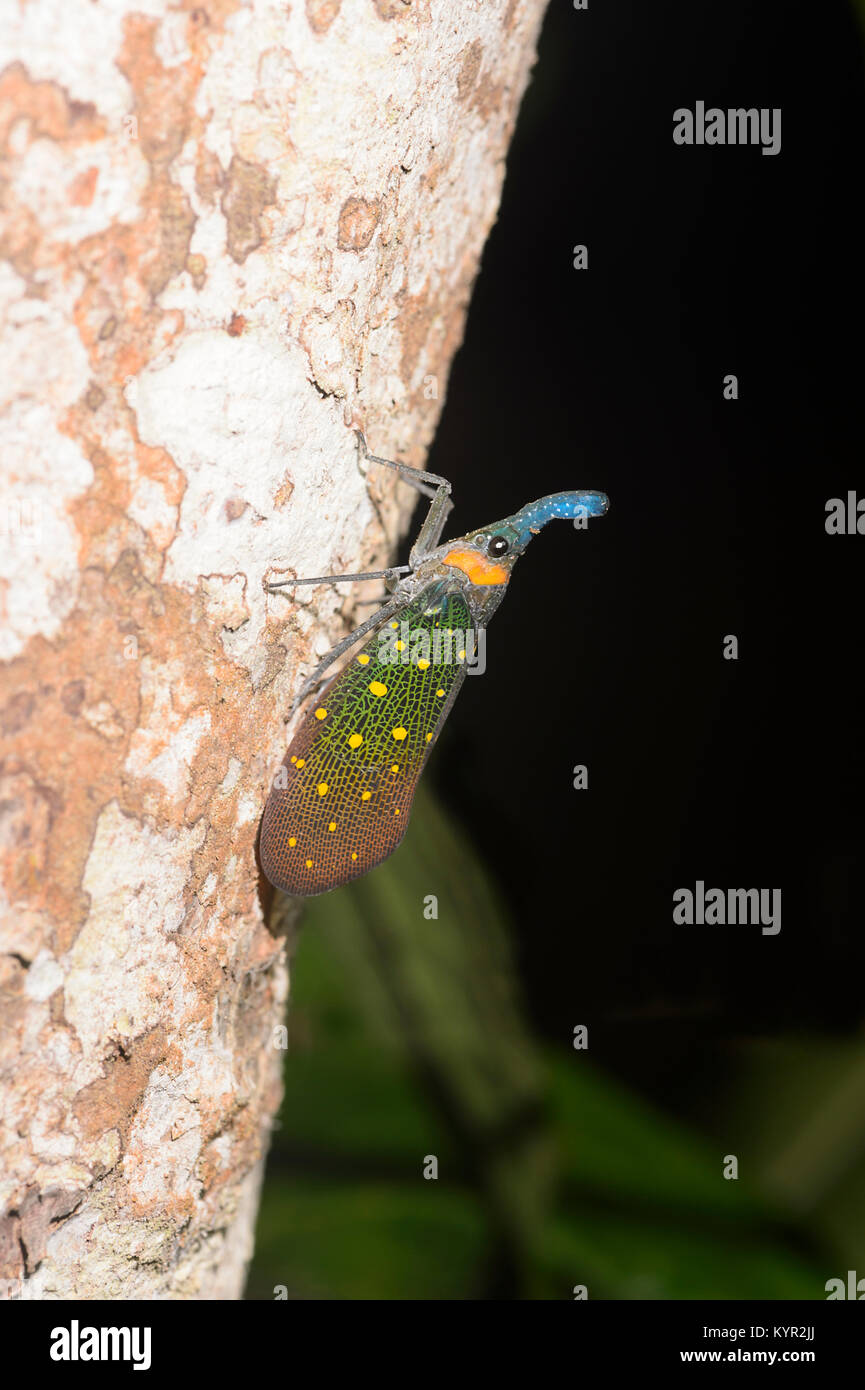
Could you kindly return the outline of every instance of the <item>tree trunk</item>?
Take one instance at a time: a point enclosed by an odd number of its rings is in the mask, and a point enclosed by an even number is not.
[[[285,714],[301,679],[351,618],[345,589],[266,595],[265,578],[384,566],[415,500],[393,476],[360,475],[352,426],[363,427],[373,451],[422,466],[502,182],[504,158],[533,55],[544,0],[292,0],[205,0],[196,8],[95,6],[83,0],[33,0],[6,16],[0,71],[0,296],[5,324],[0,532],[3,920],[2,1080],[6,1121],[0,1202],[0,1292],[35,1297],[230,1298],[241,1294],[270,1124],[279,1100],[289,905],[277,921],[260,884],[254,845],[268,783],[286,748]]]

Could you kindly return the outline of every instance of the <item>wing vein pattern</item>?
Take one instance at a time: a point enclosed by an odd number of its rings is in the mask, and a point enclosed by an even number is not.
[[[391,854],[405,834],[416,786],[428,756],[466,674],[465,635],[472,630],[471,613],[461,585],[437,579],[394,616],[385,621],[309,706],[269,795],[262,824],[260,847],[262,866],[270,881],[290,894],[309,896],[330,890],[368,872]]]

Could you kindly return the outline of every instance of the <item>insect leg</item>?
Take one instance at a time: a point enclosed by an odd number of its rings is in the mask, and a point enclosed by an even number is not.
[[[416,568],[438,545],[447,518],[453,506],[449,493],[449,483],[447,492],[440,490],[433,499],[429,510],[410,552],[409,562],[412,569]]]
[[[358,582],[380,578],[388,581],[401,574],[409,572],[410,566],[406,565],[373,572],[342,575],[331,575],[308,578],[279,580],[270,582],[265,586],[266,592],[274,592],[283,587],[292,587],[313,584],[347,582]]]
[[[454,505],[450,497],[451,483],[439,475],[411,468],[370,454],[363,434],[360,430],[356,430],[360,450],[367,462],[380,464],[397,471],[404,480],[425,496],[431,499],[431,505],[410,554],[410,565],[413,569],[437,546],[448,515]]]
[[[400,596],[393,598],[368,619],[331,649],[303,684],[289,711],[289,719],[306,698],[321,684],[325,674],[344,652],[355,644],[357,640],[405,605],[405,598]]]
[[[418,491],[431,498],[435,497],[438,491],[443,489],[449,493],[451,485],[446,479],[433,473],[415,469],[407,465],[373,455],[369,452],[363,432],[358,429],[355,432],[362,457],[369,463],[377,463],[396,471],[412,486]],[[425,486],[430,483],[435,486]]]

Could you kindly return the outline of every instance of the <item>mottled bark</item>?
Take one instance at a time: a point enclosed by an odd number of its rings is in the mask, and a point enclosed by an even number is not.
[[[393,476],[360,476],[351,425],[362,425],[374,450],[423,465],[485,238],[496,213],[507,147],[530,66],[544,0],[270,0],[98,5],[90,0],[6,0],[0,44],[0,310],[3,316],[0,548],[2,783],[2,1171],[0,1185],[0,1292],[41,1297],[236,1297],[241,1290],[282,1060],[278,1031],[287,989],[285,935],[260,887],[254,844],[269,777],[285,751],[284,716],[301,676],[343,631],[351,610],[344,590],[267,596],[265,577],[385,565],[415,499]]]

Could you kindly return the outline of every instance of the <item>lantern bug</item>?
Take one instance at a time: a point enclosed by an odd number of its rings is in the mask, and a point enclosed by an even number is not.
[[[310,703],[269,792],[261,827],[260,856],[263,872],[273,885],[294,896],[313,896],[341,886],[375,868],[397,848],[406,831],[418,778],[463,682],[474,643],[501,602],[516,561],[549,520],[600,517],[610,506],[606,494],[594,491],[567,491],[532,501],[515,514],[444,544],[439,543],[452,503],[447,479],[369,454],[363,434],[357,430],[360,455],[368,462],[392,469],[432,501],[406,565],[369,573],[274,581],[265,586],[270,593],[294,585],[384,579],[393,591],[382,608],[331,650],[302,687],[291,713],[319,688],[329,668],[364,637],[368,639]]]

